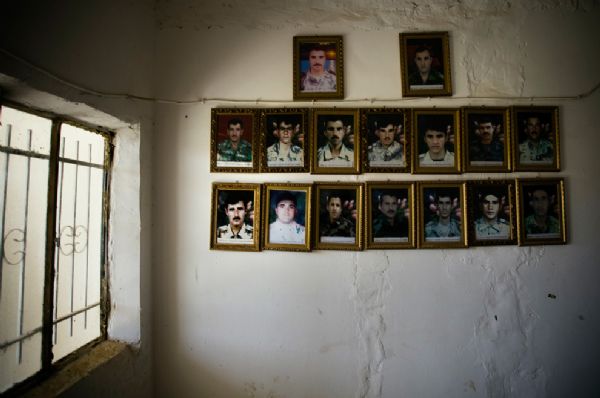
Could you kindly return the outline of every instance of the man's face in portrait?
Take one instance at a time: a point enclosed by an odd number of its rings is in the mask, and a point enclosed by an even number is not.
[[[322,74],[324,71],[324,67],[326,59],[324,50],[310,50],[309,56],[310,72],[314,74]]]
[[[294,131],[292,124],[285,121],[283,121],[279,124],[278,129],[278,133],[279,141],[282,143],[286,144],[290,144],[291,143]]]
[[[341,217],[342,209],[342,205],[341,198],[335,197],[331,197],[333,198],[329,198],[327,205],[327,210],[331,221],[335,221]]]
[[[432,60],[429,50],[425,50],[420,52],[415,53],[414,61],[416,66],[418,70],[421,74],[427,74],[431,70],[431,66]]]
[[[432,130],[427,130],[425,133],[425,141],[428,147],[430,154],[435,155],[441,155],[445,150],[446,134],[443,132]]]
[[[541,133],[541,123],[538,117],[530,117],[527,119],[526,132],[526,133],[530,140],[534,141],[538,141],[540,137]]]
[[[241,227],[244,223],[246,213],[246,209],[243,201],[240,201],[234,204],[228,204],[226,210],[226,215],[228,216],[230,225],[237,228]]]
[[[345,135],[345,129],[342,120],[338,120],[336,121],[327,121],[326,126],[325,135],[331,145],[335,147],[342,143],[342,141]]]
[[[275,209],[276,214],[279,221],[285,224],[288,224],[294,221],[296,214],[296,206],[294,202],[290,200],[282,200],[278,202],[278,203]]]
[[[390,220],[394,219],[396,215],[398,207],[398,201],[396,196],[392,195],[385,194],[381,196],[379,207],[379,209],[384,216]]]
[[[451,198],[448,196],[440,196],[439,198],[438,196],[438,201],[439,217],[442,219],[448,219],[450,216],[452,208]]]
[[[491,144],[491,143],[493,139],[494,131],[494,127],[491,122],[484,122],[479,124],[479,126],[480,140],[482,144],[487,145]]]
[[[483,216],[489,221],[496,220],[499,211],[500,205],[499,199],[496,195],[489,194],[484,197],[481,204]]]
[[[235,124],[229,124],[228,127],[227,132],[229,139],[232,143],[238,143],[240,140],[244,130],[243,129],[239,123]]]
[[[387,126],[384,126],[376,130],[376,135],[381,143],[384,147],[387,147],[393,143],[394,141],[396,129],[395,128],[392,124],[388,124]]]
[[[544,190],[538,189],[540,190],[535,190],[532,194],[531,205],[536,216],[540,216],[542,217],[547,215],[550,201],[547,192]]]

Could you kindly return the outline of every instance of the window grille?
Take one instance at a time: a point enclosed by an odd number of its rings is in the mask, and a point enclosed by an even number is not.
[[[33,376],[41,377],[56,366],[57,362],[76,351],[105,338],[107,309],[106,256],[108,201],[112,147],[112,134],[74,122],[5,105],[0,108],[0,251],[0,393]]]

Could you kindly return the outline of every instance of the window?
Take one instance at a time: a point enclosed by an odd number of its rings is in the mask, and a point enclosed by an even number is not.
[[[34,375],[46,373],[60,360],[82,347],[105,338],[107,313],[106,252],[109,184],[113,134],[48,115],[40,115],[3,105],[0,110],[0,261],[0,394]]]

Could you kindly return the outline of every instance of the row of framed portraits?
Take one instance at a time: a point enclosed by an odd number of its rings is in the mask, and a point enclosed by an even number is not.
[[[555,171],[560,170],[559,113],[557,106],[530,106],[522,107],[405,108],[249,108],[245,109],[213,108],[211,112],[211,172],[310,172],[316,174],[357,174],[364,172],[443,174],[470,172]]]
[[[426,182],[390,182],[345,183],[323,182],[311,184],[281,183],[212,183],[211,249],[255,251],[263,249],[301,251],[317,249],[348,250],[377,249],[448,248],[493,245],[541,245],[566,243],[565,189],[563,178],[539,178],[533,179]]]
[[[344,99],[344,61],[343,36],[295,36],[293,40],[293,94],[294,100],[337,99]],[[449,36],[449,32],[415,32],[415,33],[400,33],[400,68],[403,97],[416,96],[447,96],[452,95],[452,87]]]

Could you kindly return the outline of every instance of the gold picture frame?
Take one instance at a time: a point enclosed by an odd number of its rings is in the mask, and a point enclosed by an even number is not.
[[[362,250],[364,233],[363,224],[364,187],[362,183],[324,183],[315,183],[314,208],[314,228],[315,234],[313,247],[317,249],[340,250]]]
[[[511,135],[510,108],[504,107],[466,107],[462,109],[463,149],[463,169],[467,172],[509,172],[511,167]]]
[[[567,244],[567,235],[565,207],[565,191],[563,178],[527,178],[517,180],[517,200],[519,204],[518,219],[518,229],[519,245]]]
[[[559,110],[557,106],[531,106],[527,107],[512,107],[513,129],[513,167],[515,171],[560,171],[560,145],[559,122]]]
[[[344,108],[346,109],[321,108],[312,110],[311,137],[312,148],[311,152],[312,158],[311,173],[316,174],[360,174],[360,167],[361,141],[359,135],[359,109]]]
[[[420,174],[456,174],[461,172],[461,164],[460,109],[456,108],[425,108],[412,110],[412,143],[413,173]]]
[[[305,251],[311,251],[311,220],[312,184],[298,184],[268,183],[263,186],[264,209],[263,222],[263,248],[272,250]]]
[[[259,163],[257,147],[258,143],[258,121],[256,109],[218,108],[211,108],[211,172],[257,172]]]
[[[293,173],[310,172],[311,151],[308,118],[308,108],[268,108],[260,110],[260,131],[261,135],[260,154],[260,172]]]
[[[366,249],[406,249],[415,248],[415,216],[414,183],[376,182],[368,182],[366,186]]]
[[[517,208],[515,200],[515,180],[481,180],[481,181],[467,181],[468,196],[467,203],[469,212],[468,237],[469,246],[504,245],[515,245],[517,241],[516,225],[517,215]]]
[[[466,206],[466,182],[418,182],[418,214],[419,218],[418,243],[418,248],[467,248],[467,235],[465,226],[469,224]]]
[[[210,240],[210,248],[220,250],[245,251],[260,251],[261,213],[261,185],[253,183],[216,183],[212,183],[212,207]]]
[[[389,173],[409,173],[411,169],[410,128],[410,110],[398,108],[361,108],[360,113],[360,120],[362,140],[362,164],[364,172]]]
[[[402,97],[408,97],[427,96],[427,97],[452,95],[452,78],[450,57],[449,32],[419,32],[417,33],[403,33],[399,34],[400,42],[400,57],[402,89]]]
[[[339,99],[344,99],[344,59],[343,40],[342,36],[294,36],[293,41],[293,96],[294,100]]]

